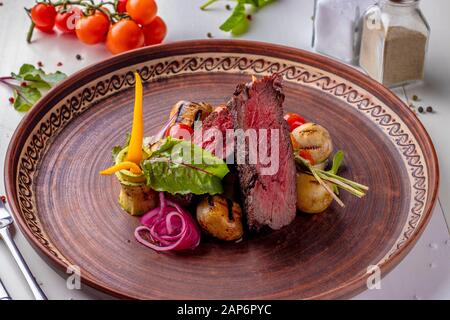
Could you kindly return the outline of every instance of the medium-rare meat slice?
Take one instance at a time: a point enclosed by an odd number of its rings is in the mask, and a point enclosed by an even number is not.
[[[246,130],[251,129],[267,129],[270,134],[270,129],[279,130],[279,147],[267,146],[267,154],[278,151],[278,168],[274,174],[270,175],[264,174],[264,168],[268,163],[262,164],[260,157],[255,164],[249,163],[249,143],[246,144],[246,164],[237,164],[241,189],[243,194],[243,203],[247,216],[249,228],[257,230],[266,225],[275,230],[287,225],[292,222],[296,214],[296,169],[287,125],[283,118],[283,106],[284,96],[282,92],[281,75],[274,75],[246,84],[238,85],[233,97],[228,104],[235,130],[240,129]],[[262,135],[257,134],[259,148]]]
[[[234,128],[230,112],[225,106],[220,106],[213,111],[202,123],[201,129],[202,135],[194,135],[194,143],[218,157],[223,159],[227,158],[229,154],[234,152],[233,139],[226,140],[227,130],[233,130]],[[227,141],[229,145],[227,149]]]

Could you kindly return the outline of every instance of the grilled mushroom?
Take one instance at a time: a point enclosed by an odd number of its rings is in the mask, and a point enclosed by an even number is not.
[[[324,211],[330,206],[333,201],[333,197],[328,193],[324,187],[320,185],[318,181],[312,175],[305,173],[301,172],[297,174],[297,209],[303,212],[313,214],[319,213]],[[330,188],[332,188],[332,183],[324,182],[329,184]]]
[[[237,240],[241,238],[243,234],[242,215],[242,211],[239,204],[221,196],[209,196],[205,198],[198,204],[196,212],[197,220],[204,231],[213,236],[219,239],[227,241]]]
[[[182,123],[191,127],[193,127],[196,121],[202,121],[211,113],[213,109],[211,105],[207,103],[201,102],[199,103],[187,101],[180,101],[174,105],[170,113],[169,119],[176,115],[174,122],[177,123]]]
[[[310,153],[315,164],[319,164],[327,160],[331,154],[333,150],[333,146],[331,137],[328,131],[323,127],[317,124],[313,123],[306,123],[293,130],[291,138],[293,145],[295,151],[304,150]]]

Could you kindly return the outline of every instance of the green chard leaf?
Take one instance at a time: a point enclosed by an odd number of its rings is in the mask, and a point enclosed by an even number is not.
[[[14,96],[14,107],[17,111],[21,112],[25,112],[29,110],[41,97],[41,94],[39,90],[35,88],[29,87],[21,87],[17,86],[14,90],[13,94]]]
[[[150,156],[150,157],[142,162],[142,167],[147,180],[147,184],[153,189],[157,191],[165,191],[174,194],[218,194],[223,192],[222,179],[229,171],[228,167],[224,161],[218,158],[194,144],[188,141],[180,140],[168,137],[161,144]]]

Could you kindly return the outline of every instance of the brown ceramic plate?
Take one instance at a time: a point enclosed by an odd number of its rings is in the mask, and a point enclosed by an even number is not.
[[[308,52],[265,43],[210,40],[181,42],[135,51],[106,60],[74,74],[46,95],[26,116],[15,133],[7,153],[5,177],[8,197],[17,222],[31,243],[56,266],[65,271],[70,264],[80,267],[83,281],[89,285],[119,297],[151,299],[159,298],[192,299],[338,298],[350,296],[365,288],[368,266],[379,265],[383,276],[406,255],[421,234],[429,219],[436,200],[439,179],[437,158],[430,138],[417,118],[392,92],[350,67]],[[347,156],[344,176],[370,186],[370,192],[362,201],[342,192],[345,208],[334,205],[325,213],[315,216],[300,214],[291,225],[279,231],[261,233],[238,243],[223,243],[205,238],[194,252],[159,254],[137,243],[132,234],[139,221],[121,210],[117,202],[119,186],[114,177],[100,177],[97,172],[111,164],[111,147],[122,142],[131,125],[133,98],[133,72],[138,69],[146,83],[144,96],[146,135],[155,132],[168,118],[168,112],[174,103],[182,99],[220,104],[227,101],[238,83],[248,81],[251,75],[261,76],[275,72],[284,73],[285,110],[300,113],[310,120],[324,125],[332,134],[336,148],[345,150]]]

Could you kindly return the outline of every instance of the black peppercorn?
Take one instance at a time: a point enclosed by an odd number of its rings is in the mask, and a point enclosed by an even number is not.
[[[418,109],[419,114],[420,113],[423,113],[424,111],[424,109],[421,105]]]
[[[429,105],[426,109],[427,112],[432,113],[433,112],[433,108],[430,106]]]
[[[77,54],[76,57],[77,60],[81,60],[82,58],[80,54]]]

